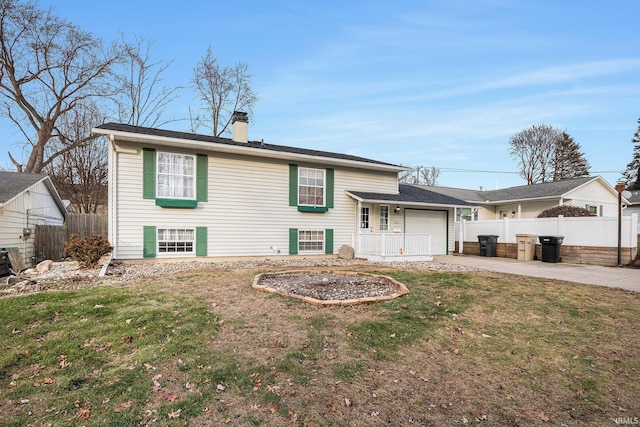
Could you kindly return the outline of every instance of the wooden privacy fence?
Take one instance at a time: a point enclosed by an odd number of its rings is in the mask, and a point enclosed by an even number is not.
[[[64,225],[60,226],[37,225],[35,232],[35,251],[37,260],[40,261],[44,259],[59,260],[65,258],[64,247],[64,243],[69,240],[72,234],[76,234],[79,238],[83,238],[89,235],[98,235],[108,239],[107,214],[89,214],[67,213]]]

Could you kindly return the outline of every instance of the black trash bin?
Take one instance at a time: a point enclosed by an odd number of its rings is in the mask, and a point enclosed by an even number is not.
[[[487,257],[496,257],[497,240],[499,236],[495,235],[478,235],[479,245],[479,255]]]
[[[542,247],[542,262],[558,263],[562,261],[562,258],[560,256],[560,247],[563,242],[564,236],[539,236],[539,240]]]

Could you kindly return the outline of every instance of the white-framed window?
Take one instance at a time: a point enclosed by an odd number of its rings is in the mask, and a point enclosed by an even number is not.
[[[298,177],[298,204],[305,206],[325,206],[325,170],[300,167]]]
[[[379,208],[379,230],[382,231],[388,231],[389,229],[389,206],[387,205],[381,205]]]
[[[456,208],[456,222],[459,222],[464,219],[464,220],[471,221],[477,221],[478,219],[478,210],[475,208]]]
[[[594,205],[586,204],[585,207],[592,215],[597,216],[602,216],[602,210],[603,212],[602,206],[598,207],[598,205]]]
[[[160,198],[183,199],[196,199],[196,190],[195,186],[196,180],[196,173],[195,156],[193,155],[162,152],[157,152],[157,193],[156,197]]]
[[[195,250],[195,230],[192,228],[178,228],[174,229],[170,228],[157,228],[157,236],[158,254],[165,254],[169,253],[174,254],[193,254]]]
[[[298,230],[298,252],[324,252],[324,246],[325,242],[324,235],[324,231],[320,230]]]

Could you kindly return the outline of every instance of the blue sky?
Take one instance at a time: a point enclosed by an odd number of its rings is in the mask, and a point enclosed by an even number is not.
[[[155,43],[154,60],[175,61],[164,76],[166,85],[189,86],[193,67],[211,45],[221,65],[246,62],[253,77],[253,87],[260,97],[249,125],[249,138],[272,143],[354,154],[388,162],[440,167],[439,185],[491,189],[524,184],[508,151],[509,137],[531,125],[545,123],[567,131],[581,145],[593,173],[604,176],[613,186],[632,157],[632,140],[640,113],[640,33],[637,29],[640,4],[637,0],[579,1],[548,1],[486,0],[464,1],[235,1],[120,1],[98,2],[41,0],[41,5],[53,5],[57,13],[108,41],[122,33],[153,37]],[[189,104],[194,104],[192,91],[186,87],[167,115],[185,119]],[[0,137],[19,155],[17,134],[0,121]],[[189,130],[185,120],[165,126],[175,130]],[[1,150],[0,165],[9,165],[5,150]]]

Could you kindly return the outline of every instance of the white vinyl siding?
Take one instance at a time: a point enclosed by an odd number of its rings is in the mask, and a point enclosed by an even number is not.
[[[8,202],[0,210],[0,247],[17,247],[27,267],[32,265],[32,259],[35,255],[35,225],[64,225],[64,217],[44,182],[38,182],[27,189],[28,193],[24,191]],[[29,229],[31,233],[28,237],[24,235],[24,229]]]
[[[304,230],[333,229],[333,248],[328,248],[332,254],[343,244],[352,245],[351,236],[355,229],[355,201],[345,194],[346,191],[397,192],[397,174],[392,172],[380,172],[322,164],[305,164],[299,166],[319,169],[334,168],[334,208],[325,213],[303,213],[289,207],[289,161],[214,152],[209,153],[208,170],[208,202],[199,203],[196,209],[166,209],[155,205],[155,200],[143,199],[140,175],[142,170],[142,146],[118,142],[125,152],[112,153],[119,178],[110,180],[110,209],[115,218],[114,227],[111,231],[112,244],[116,245],[118,259],[141,259],[143,252],[143,227],[174,228],[178,225],[188,225],[192,227],[207,227],[207,256],[266,256],[286,253],[289,246],[289,228]],[[196,154],[185,149],[184,154]]]
[[[607,189],[599,180],[595,180],[582,187],[568,194],[567,198],[572,200],[571,204],[575,206],[585,207],[586,205],[593,206],[597,206],[599,210],[598,215],[601,216],[617,216],[617,194]]]

